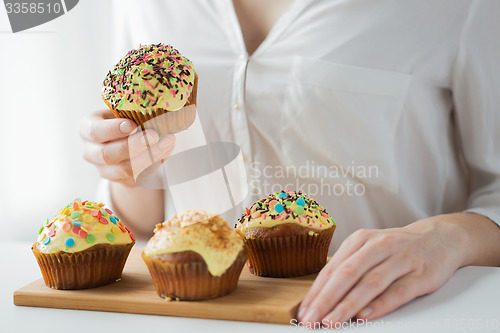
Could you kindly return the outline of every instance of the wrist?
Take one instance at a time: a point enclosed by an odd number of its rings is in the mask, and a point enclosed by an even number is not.
[[[444,214],[435,216],[417,221],[405,227],[408,231],[417,232],[430,238],[439,243],[443,251],[447,253],[447,257],[454,265],[456,269],[464,266],[471,265],[475,260],[478,255],[477,250],[477,246],[474,246],[474,242],[471,236],[470,228],[473,226],[467,213],[452,213],[450,214]]]

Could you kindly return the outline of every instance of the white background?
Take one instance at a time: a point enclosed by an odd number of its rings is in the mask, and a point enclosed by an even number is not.
[[[82,158],[82,145],[78,132],[81,119],[87,114],[98,109],[106,108],[100,96],[100,88],[108,69],[119,60],[111,57],[109,25],[109,1],[85,0],[79,2],[76,7],[59,18],[24,32],[12,33],[3,2],[0,6],[0,228],[0,239],[35,240],[39,226],[48,218],[52,217],[57,209],[64,206],[76,197],[92,200],[99,178],[97,170]]]

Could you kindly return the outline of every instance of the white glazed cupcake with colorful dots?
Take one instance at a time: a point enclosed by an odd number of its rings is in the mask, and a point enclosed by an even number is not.
[[[58,210],[55,217],[46,221],[45,225],[40,228],[38,238],[32,248],[41,270],[46,286],[56,289],[83,289],[96,287],[111,283],[120,279],[126,260],[135,242],[133,234],[110,209],[105,208],[103,203],[98,203],[77,199],[63,208]]]

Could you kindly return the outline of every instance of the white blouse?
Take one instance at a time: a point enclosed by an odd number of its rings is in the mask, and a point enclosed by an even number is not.
[[[335,219],[337,226],[331,252],[355,229],[401,227],[416,220],[439,214],[466,210],[482,214],[500,224],[500,19],[500,1],[490,0],[377,0],[296,0],[275,24],[265,40],[251,56],[247,54],[239,24],[231,0],[147,1],[121,1],[115,1],[112,13],[114,55],[117,60],[130,49],[149,43],[169,43],[192,61],[199,75],[197,112],[207,141],[232,142],[240,146],[247,174],[248,194],[242,204],[224,214],[231,226],[251,202],[282,188],[301,190],[317,200]],[[173,215],[172,202],[166,202],[166,217]]]

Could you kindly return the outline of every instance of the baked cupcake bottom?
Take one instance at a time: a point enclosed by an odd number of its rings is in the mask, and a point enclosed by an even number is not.
[[[43,253],[36,249],[36,244],[32,245],[32,250],[36,258],[43,276],[44,281],[47,286],[56,289],[83,289],[92,288],[108,284],[114,282],[120,278],[127,258],[135,242],[129,244],[117,245],[99,244],[82,251],[73,253],[64,252],[50,253],[49,254]]]
[[[134,120],[136,124],[144,129],[153,129],[158,132],[160,136],[177,133],[187,129],[194,121],[196,117],[196,105],[188,105],[177,111],[167,111],[162,109],[158,109],[150,114],[144,114],[140,112],[121,110],[112,110],[113,114],[118,118],[126,118]]]
[[[240,274],[249,255],[249,252],[245,245],[231,266],[221,276],[214,276],[209,272],[206,264],[202,257],[197,252],[189,251],[157,255],[150,257],[142,253],[142,256],[149,270],[159,297],[190,301],[210,299],[229,294],[236,289]]]
[[[314,273],[319,271],[326,264],[329,246],[336,226],[319,231],[315,230],[313,235],[309,235],[309,227],[306,231],[303,226],[284,224],[271,228],[260,228],[260,237],[250,237],[246,235],[245,241],[250,250],[250,256],[248,262],[250,272],[256,275],[268,277],[289,277],[300,276]]]

